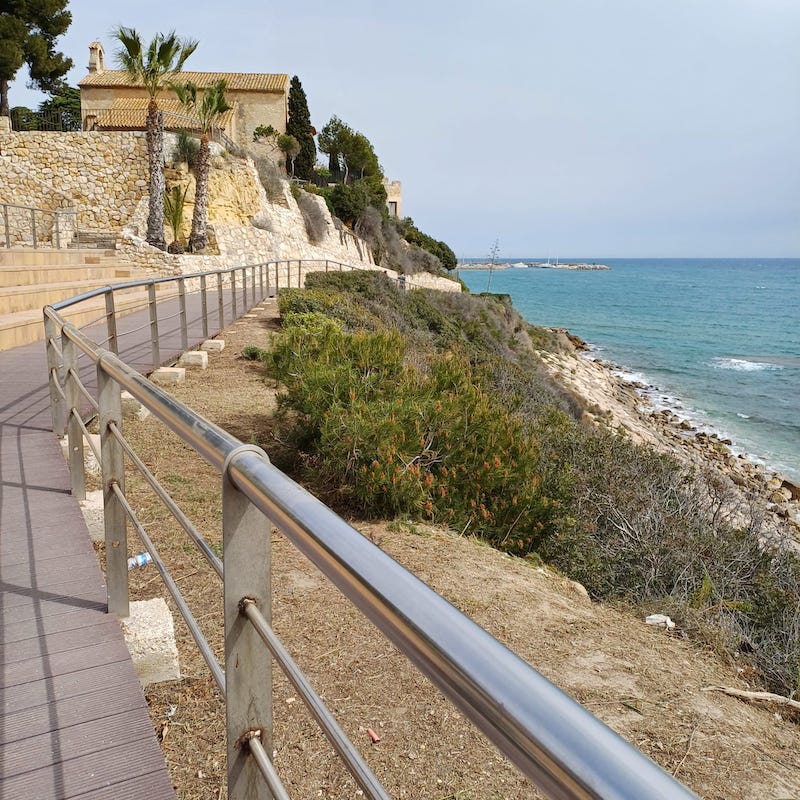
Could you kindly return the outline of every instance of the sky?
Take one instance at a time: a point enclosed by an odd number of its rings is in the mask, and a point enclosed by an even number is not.
[[[335,114],[371,140],[387,177],[403,183],[403,211],[421,230],[448,243],[459,257],[485,257],[498,239],[500,257],[799,257],[800,243],[800,0],[404,0],[398,4],[366,0],[304,0],[281,4],[255,0],[228,0],[223,4],[197,0],[71,0],[72,25],[57,45],[76,65],[67,78],[74,86],[86,73],[89,41],[100,40],[106,51],[106,66],[113,66],[114,26],[136,27],[144,39],[172,29],[201,43],[185,68],[199,71],[274,72],[300,76],[317,130]],[[43,96],[26,88],[24,68],[10,88],[10,104],[36,107]]]

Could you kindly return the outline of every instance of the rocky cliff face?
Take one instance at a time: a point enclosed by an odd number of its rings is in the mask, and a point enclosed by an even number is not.
[[[127,257],[151,269],[159,269],[159,261],[168,272],[204,269],[203,262],[218,256],[227,262],[248,263],[294,259],[338,261],[353,266],[374,267],[372,255],[366,243],[347,230],[337,228],[322,198],[309,194],[310,201],[316,205],[324,222],[324,231],[315,245],[309,241],[304,218],[286,180],[275,181],[273,196],[269,199],[252,160],[220,156],[214,158],[209,183],[209,222],[211,233],[211,246],[206,256],[172,256],[179,261],[165,262],[163,254],[144,243],[147,209],[146,196],[141,199],[129,223],[122,231],[122,247]],[[187,188],[183,235],[188,236],[194,205],[195,180],[185,165],[171,165],[166,172],[168,188],[175,185]],[[216,268],[214,261],[209,261],[208,268]]]

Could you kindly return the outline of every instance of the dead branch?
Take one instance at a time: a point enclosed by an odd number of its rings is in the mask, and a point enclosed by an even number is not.
[[[709,691],[720,692],[735,697],[748,700],[754,700],[772,702],[781,705],[786,705],[796,709],[800,710],[800,702],[784,696],[767,692],[746,691],[737,689],[730,687],[709,686],[702,688],[702,691]]]

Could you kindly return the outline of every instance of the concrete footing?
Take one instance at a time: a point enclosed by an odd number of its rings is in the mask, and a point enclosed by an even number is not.
[[[201,350],[196,350],[194,351],[188,351],[182,354],[179,359],[178,362],[179,367],[192,368],[207,369],[208,365],[208,352]]]
[[[132,419],[143,420],[150,415],[150,411],[146,408],[126,390],[121,393],[121,400],[123,419]]]
[[[222,351],[225,347],[225,341],[222,339],[210,339],[204,341],[200,346],[201,351],[214,352]]]
[[[147,601],[135,601],[130,603],[130,616],[119,621],[139,679],[143,688],[154,683],[181,679],[177,649],[175,641],[172,616],[164,599],[155,598]]]
[[[104,514],[103,491],[101,490],[86,491],[86,498],[79,502],[92,542],[105,542]]]
[[[150,380],[157,384],[166,385],[175,385],[184,382],[185,378],[185,368],[181,367],[161,367],[150,374]]]
[[[84,450],[84,467],[87,474],[99,475],[101,471],[100,466],[90,446],[86,436],[84,436],[83,448]],[[68,437],[65,436],[60,439],[62,453],[67,461],[69,460],[68,446]],[[88,437],[94,444],[98,452],[100,451],[100,434],[89,434]]]

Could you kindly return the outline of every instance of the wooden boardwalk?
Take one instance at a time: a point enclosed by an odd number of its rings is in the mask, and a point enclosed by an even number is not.
[[[148,715],[147,706],[116,618],[106,613],[106,588],[80,509],[70,494],[67,467],[52,429],[43,342],[0,353],[0,800],[111,800],[176,798]],[[121,357],[141,371],[149,371],[150,345],[146,311],[122,318],[119,324]],[[158,314],[165,319],[159,340],[164,363],[180,351],[176,301],[166,301]],[[198,296],[189,297],[190,345],[201,340]],[[94,368],[89,363],[80,371],[90,377]]]

